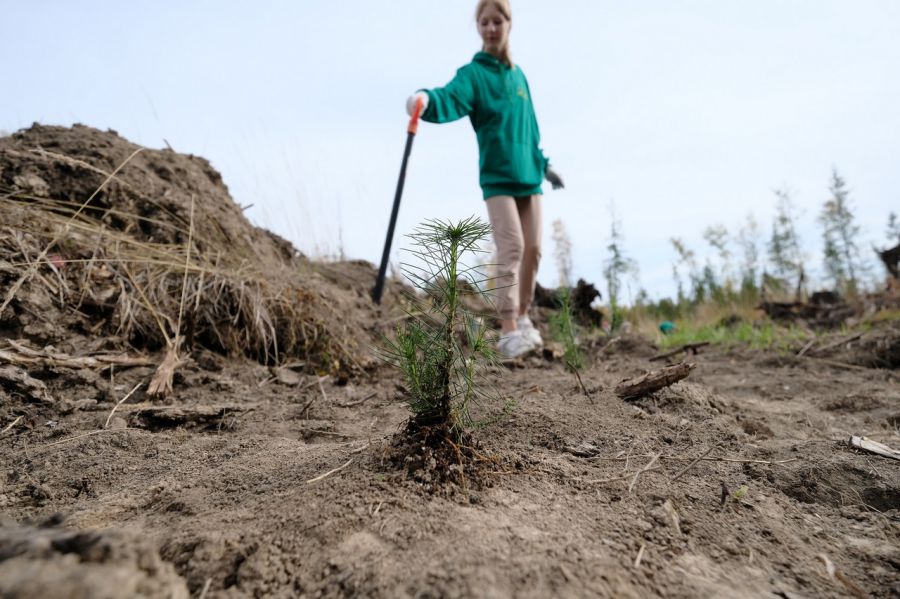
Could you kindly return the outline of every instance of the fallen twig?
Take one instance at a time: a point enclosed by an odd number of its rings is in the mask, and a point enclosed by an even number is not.
[[[792,458],[784,460],[772,461],[763,460],[743,459],[716,457],[707,457],[702,459],[702,461],[717,461],[733,463],[748,463],[766,465],[780,465],[792,462],[797,461],[801,458]],[[672,459],[687,459],[685,458],[669,458]]]
[[[220,426],[226,415],[230,414],[234,417],[241,415],[256,408],[243,404],[223,404],[219,405],[203,405],[185,406],[181,405],[163,406],[154,406],[142,407],[139,411],[139,416],[146,426],[152,428],[157,425],[168,426],[178,426],[192,424],[207,425],[217,420]]]
[[[1,431],[0,430],[0,435],[4,434],[15,426],[22,420],[23,416],[18,416],[13,422],[8,425]]]
[[[702,456],[699,458],[692,458],[681,456],[669,456],[663,455],[658,459],[663,460],[692,460],[735,463],[748,463],[766,465],[781,465],[800,460],[800,458],[794,458],[772,461],[764,460],[733,458],[713,456],[712,457]],[[634,458],[648,458],[653,457],[653,454],[642,454],[638,455],[625,457],[619,456],[610,457],[596,456],[585,457],[582,459],[602,461],[627,461]]]
[[[342,465],[321,475],[314,478],[306,481],[307,484],[317,482],[349,466],[353,462],[354,458],[352,458]]]
[[[44,382],[30,376],[25,370],[12,365],[0,367],[0,381],[4,381],[12,385],[20,392],[26,395],[33,401],[47,403],[52,403],[55,401]],[[0,358],[2,358],[2,352],[0,352]]]
[[[317,385],[321,385],[321,381],[327,379],[329,376],[315,376],[315,380],[308,383],[301,388],[300,387],[300,391],[303,391]]]
[[[135,387],[118,402],[116,404],[112,409],[104,425],[104,429],[108,428],[108,427],[113,415],[118,407],[133,395],[143,383],[140,382],[135,385]]]
[[[642,543],[633,564],[634,569],[640,566],[646,547],[645,543]]]
[[[698,350],[703,347],[707,346],[711,343],[708,341],[703,342],[691,343],[686,344],[667,352],[651,357],[648,361],[659,361],[673,356],[682,352],[690,352],[694,355],[699,354]]]
[[[704,453],[690,462],[689,464],[682,469],[672,477],[670,478],[670,482],[675,482],[682,476],[686,473],[710,453],[717,448],[715,445],[711,447]]]
[[[869,596],[864,592],[851,580],[841,571],[836,568],[831,560],[825,554],[819,554],[818,557],[824,564],[828,578],[833,581],[837,581],[841,582],[849,593],[853,596],[859,599],[864,599]]]
[[[696,366],[691,363],[684,362],[670,366],[654,371],[633,379],[627,379],[618,384],[615,389],[616,395],[625,400],[635,400],[671,385],[687,377]]]
[[[363,445],[358,448],[354,449],[350,451],[350,454],[353,454],[360,453],[366,449],[371,445],[371,441],[368,441]]]
[[[661,454],[656,454],[646,466],[636,472],[628,488],[628,492],[631,493],[637,482],[637,481],[642,473],[650,470],[657,461],[660,458]]]
[[[336,403],[337,406],[343,408],[353,407],[361,404],[374,397],[378,395],[376,391],[366,396],[361,399],[349,402],[343,403]]]
[[[846,343],[850,343],[862,337],[863,333],[857,333],[848,337],[840,339],[836,341],[819,348],[812,350],[817,353],[821,352],[825,352]]]
[[[838,368],[842,368],[850,370],[867,371],[877,370],[867,367],[849,363],[807,355],[805,355],[806,358],[812,360],[831,366]]]
[[[600,484],[625,480],[633,476],[633,473],[627,473],[622,475],[606,479],[583,480],[579,482],[587,484]],[[644,473],[658,470],[663,467],[657,465],[649,468],[642,469],[641,473]]]
[[[123,428],[121,429],[99,429],[87,433],[71,436],[61,440],[33,448],[29,451],[39,451],[45,449],[71,441],[103,433],[142,430],[135,428]]]
[[[328,435],[345,438],[354,438],[354,435],[352,435],[336,432],[310,428],[302,428],[301,426],[300,430],[303,431],[317,434]]]
[[[867,438],[853,435],[849,438],[848,443],[851,447],[871,453],[896,460],[900,460],[900,451],[899,451],[879,442]]]
[[[30,348],[19,342],[12,340],[8,340],[9,346],[16,351],[0,350],[0,360],[13,364],[23,365],[59,366],[72,368],[101,369],[113,366],[127,367],[152,365],[153,363],[150,359],[108,354],[80,357],[74,357],[67,354],[43,350],[37,350]]]
[[[326,393],[322,384],[322,378],[317,378],[317,380],[318,386],[324,399],[326,403],[328,402],[328,398]]]
[[[802,356],[814,345],[817,340],[818,339],[813,338],[808,342],[797,352],[797,356]]]
[[[301,407],[299,411],[300,416],[302,417],[315,400],[317,396],[313,394]]]

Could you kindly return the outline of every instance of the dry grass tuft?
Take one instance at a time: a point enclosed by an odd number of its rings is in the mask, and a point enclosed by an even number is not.
[[[0,321],[13,321],[16,314],[29,310],[50,318],[53,309],[75,315],[85,333],[126,338],[134,346],[154,350],[165,348],[177,364],[176,338],[182,337],[187,350],[196,345],[221,353],[248,356],[265,363],[276,363],[290,357],[303,356],[317,369],[333,369],[335,362],[348,364],[353,362],[336,331],[330,331],[325,322],[335,317],[320,295],[303,284],[299,271],[288,264],[259,268],[222,240],[199,236],[173,219],[155,219],[120,213],[117,221],[148,220],[173,231],[172,238],[186,240],[183,244],[142,240],[139,230],[110,226],[108,211],[84,210],[77,203],[35,197],[13,192],[0,197],[0,282],[22,281],[9,298],[10,305],[0,316]],[[161,385],[165,388],[165,370],[161,367]]]
[[[70,128],[37,125],[0,139],[0,290],[0,334],[9,339],[20,339],[67,360],[82,359],[93,353],[135,349],[166,354],[158,379],[160,390],[168,389],[172,368],[202,347],[220,354],[246,356],[267,364],[301,360],[310,372],[353,374],[372,362],[363,352],[370,315],[355,289],[338,286],[283,239],[251,224],[229,194],[220,174],[202,157],[138,147],[114,133],[77,125]]]

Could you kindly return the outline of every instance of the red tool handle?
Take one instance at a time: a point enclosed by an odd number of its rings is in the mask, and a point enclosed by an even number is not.
[[[423,102],[421,98],[417,98],[415,108],[408,125],[408,133],[414,135],[417,133],[418,123],[422,110],[423,106]]]

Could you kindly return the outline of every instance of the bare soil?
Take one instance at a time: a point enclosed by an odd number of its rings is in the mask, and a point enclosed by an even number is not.
[[[376,270],[359,263],[306,264],[325,297],[336,297],[366,338],[353,350],[365,369],[316,370],[300,362],[264,363],[197,345],[176,372],[173,396],[153,401],[140,389],[118,406],[127,393],[153,375],[154,367],[79,369],[40,364],[21,369],[47,387],[40,401],[14,383],[0,384],[0,595],[12,597],[188,596],[415,597],[900,597],[900,462],[850,449],[846,439],[854,433],[900,448],[900,388],[897,369],[850,364],[846,356],[796,356],[799,347],[783,352],[708,347],[689,359],[697,366],[686,380],[644,399],[626,403],[612,392],[621,380],[659,367],[652,344],[635,336],[592,348],[584,380],[588,398],[552,352],[509,363],[490,373],[499,398],[478,408],[465,473],[449,482],[420,469],[413,476],[396,456],[408,415],[400,376],[376,359],[377,333],[388,333],[403,313],[396,299],[377,309],[365,301]],[[8,320],[6,331],[35,346],[68,337],[73,355],[89,337],[81,327],[68,336],[46,323],[39,336]],[[151,348],[141,350],[158,364],[163,354]],[[13,321],[28,306],[14,304]],[[545,328],[546,312],[536,319]]]

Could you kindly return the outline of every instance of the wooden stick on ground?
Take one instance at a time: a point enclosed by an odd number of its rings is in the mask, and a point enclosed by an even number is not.
[[[692,458],[681,456],[671,456],[663,455],[658,459],[663,460],[672,460],[681,461],[690,460],[733,463],[748,464],[756,464],[772,466],[778,466],[801,460],[799,458],[792,458],[774,461],[764,460],[733,458],[702,455],[698,458]],[[640,454],[638,455],[623,457],[620,454],[614,457],[594,456],[589,456],[583,458],[587,460],[612,461],[627,461],[632,458],[651,458],[654,454]],[[588,482],[602,482],[600,481],[585,481]],[[626,478],[631,475],[625,475],[624,478]]]
[[[308,428],[301,427],[299,430],[311,433],[329,436],[332,436],[351,439],[355,438],[354,435],[331,431],[324,430],[320,429]]]
[[[310,398],[302,405],[298,413],[302,418],[312,404],[315,400],[317,396],[313,393]]]
[[[68,437],[64,439],[33,448],[30,451],[38,451],[45,449],[75,440],[103,433],[111,432],[116,433],[126,431],[130,431],[141,430],[134,428],[124,428],[120,429],[100,429],[81,434]]]
[[[101,355],[78,357],[70,356],[66,354],[44,350],[35,350],[13,340],[8,340],[9,345],[15,351],[0,350],[0,361],[21,366],[58,366],[71,368],[102,369],[112,366],[128,367],[153,365],[152,361],[147,358],[116,355]]]
[[[694,355],[698,355],[698,349],[710,345],[709,341],[704,342],[688,343],[668,352],[651,357],[648,361],[659,361],[673,356],[679,353],[689,351]]]
[[[629,486],[628,491],[630,493],[632,492],[641,474],[645,472],[650,470],[661,456],[661,453],[657,453],[659,454],[654,455],[650,462],[641,469],[636,472]]]
[[[345,408],[353,407],[361,404],[372,398],[378,395],[377,391],[369,394],[361,399],[344,403],[337,402],[336,404],[338,407]]]
[[[701,455],[693,460],[686,466],[673,476],[670,480],[670,482],[675,482],[709,454],[716,449],[717,445],[714,445]]]
[[[135,387],[118,402],[116,404],[111,411],[104,425],[104,429],[108,428],[108,427],[113,415],[118,407],[133,395],[143,383],[139,382]]]
[[[8,425],[1,431],[0,430],[0,435],[2,435],[13,428],[14,427],[22,420],[23,416],[18,416],[13,422]]]
[[[45,383],[30,376],[24,369],[9,364],[9,366],[0,366],[0,381],[5,381],[9,384],[13,385],[18,391],[25,394],[35,402],[50,403],[54,403],[54,399],[49,392]],[[2,359],[2,352],[0,352],[0,359]]]
[[[633,568],[638,568],[640,565],[646,548],[646,544],[642,543],[633,564]]]
[[[306,481],[307,485],[316,482],[317,482],[349,466],[353,462],[354,458],[352,458],[342,465],[323,474],[310,480]]]
[[[865,371],[870,371],[874,372],[878,370],[867,367],[824,358],[817,357],[806,354],[804,357],[811,360],[834,367],[850,370]]]
[[[814,338],[808,342],[797,352],[797,356],[802,356],[814,345],[817,340]]]
[[[633,379],[624,380],[616,386],[615,391],[618,396],[625,400],[634,400],[669,386],[687,377],[696,365],[692,363],[683,362],[654,371]]]
[[[862,337],[863,333],[858,333],[848,337],[844,337],[826,345],[822,347],[815,349],[814,352],[818,353],[822,353],[846,343],[850,343]]]
[[[324,388],[322,384],[322,380],[321,378],[317,378],[317,380],[318,386],[324,399],[326,403],[328,402],[328,398]]]
[[[588,484],[601,484],[620,481],[625,480],[633,476],[633,473],[627,473],[622,475],[606,479],[600,479],[584,480],[580,482]],[[653,466],[653,467],[642,469],[641,473],[644,473],[654,471],[661,469],[661,466]]]
[[[897,460],[900,460],[900,451],[892,448],[879,442],[874,441],[867,438],[853,435],[848,442],[850,446],[870,453]]]

